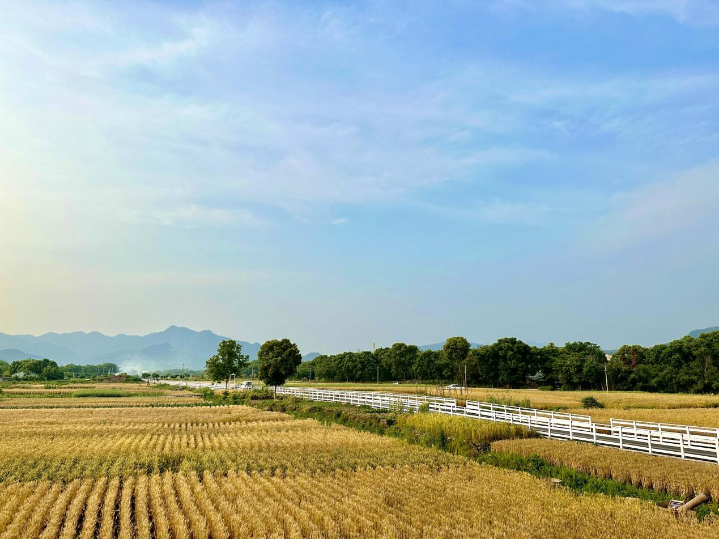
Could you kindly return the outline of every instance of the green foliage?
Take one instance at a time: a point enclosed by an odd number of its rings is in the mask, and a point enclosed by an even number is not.
[[[259,369],[258,378],[264,382],[267,386],[276,386],[284,384],[287,378],[293,374],[302,361],[302,356],[296,344],[287,339],[266,341],[260,348],[257,355],[259,362]]]
[[[249,356],[242,354],[242,346],[234,340],[222,340],[218,346],[217,353],[207,360],[206,365],[206,372],[208,377],[216,382],[220,382],[224,381],[227,387],[231,376],[241,374],[242,370],[248,365]]]
[[[119,372],[119,366],[113,363],[106,362],[101,364],[94,365],[90,364],[83,365],[73,364],[68,364],[60,367],[64,377],[73,378],[78,378],[83,379],[88,378],[92,379],[98,376],[106,376],[108,373],[113,374]]]
[[[560,348],[552,343],[540,348],[530,346],[515,338],[500,339],[495,343],[469,350],[469,356],[465,354],[465,339],[457,337],[448,339],[445,351],[416,351],[412,345],[397,343],[391,348],[379,348],[375,352],[349,352],[328,356],[320,356],[302,366],[304,377],[311,371],[314,379],[331,382],[370,382],[376,380],[379,366],[379,381],[387,381],[412,377],[425,381],[462,381],[466,361],[469,385],[473,387],[525,387],[528,375],[545,390],[558,385],[563,389],[606,390],[606,377],[612,390],[631,390],[673,392],[719,393],[719,331],[701,334],[698,338],[687,337],[649,348],[633,345],[620,347],[609,362],[600,346],[587,342],[569,342]]]
[[[126,397],[132,396],[133,394],[122,389],[116,389],[108,388],[106,389],[81,389],[74,392],[71,396],[78,398],[103,398]]]
[[[587,396],[582,399],[581,402],[583,408],[588,409],[596,408],[600,409],[605,408],[605,405],[592,396]]]
[[[554,386],[548,385],[538,386],[538,390],[543,391],[552,391],[554,390]]]
[[[572,342],[566,344],[554,363],[554,368],[558,380],[564,388],[574,389],[601,388],[604,378],[604,369],[606,362],[606,357],[603,351],[598,345],[587,342]]]
[[[387,354],[387,358],[390,363],[392,376],[396,379],[406,380],[411,373],[419,354],[419,348],[414,345],[408,345],[404,343],[394,343]]]
[[[468,340],[463,337],[450,337],[445,342],[443,349],[444,357],[452,369],[457,381],[463,380],[463,375],[466,364],[468,360],[471,346]]]

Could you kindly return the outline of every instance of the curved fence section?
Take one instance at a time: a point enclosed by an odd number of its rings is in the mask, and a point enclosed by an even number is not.
[[[618,419],[611,419],[609,424],[594,423],[589,416],[510,406],[467,400],[465,406],[459,406],[455,399],[420,395],[289,387],[277,387],[277,394],[324,402],[334,402],[387,410],[394,409],[410,412],[415,412],[424,405],[432,412],[498,422],[523,425],[534,430],[541,436],[553,439],[580,441],[632,451],[719,464],[719,429],[712,428],[642,422]]]

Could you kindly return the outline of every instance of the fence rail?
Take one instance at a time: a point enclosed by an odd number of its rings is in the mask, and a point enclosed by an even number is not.
[[[387,410],[395,408],[411,412],[416,411],[425,404],[431,412],[520,425],[533,429],[541,436],[554,439],[586,442],[625,450],[719,464],[719,429],[712,428],[644,422],[618,419],[611,419],[609,424],[594,423],[590,416],[502,405],[468,400],[465,406],[458,406],[456,399],[421,395],[290,387],[277,387],[278,394],[325,402],[335,402]]]

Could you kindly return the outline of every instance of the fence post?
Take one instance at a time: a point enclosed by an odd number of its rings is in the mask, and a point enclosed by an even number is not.
[[[620,424],[619,429],[619,440],[620,446],[619,444],[620,449],[623,449],[623,445],[622,430],[623,428]]]
[[[683,436],[682,434],[679,434],[680,449],[681,457],[683,460],[685,457],[685,452]]]
[[[573,440],[573,427],[572,416],[573,415],[569,414],[569,436],[570,440]]]
[[[651,437],[652,439],[652,434],[651,430],[649,430],[647,431],[648,435],[648,446],[649,454],[651,455],[653,454],[652,447],[652,442]]]

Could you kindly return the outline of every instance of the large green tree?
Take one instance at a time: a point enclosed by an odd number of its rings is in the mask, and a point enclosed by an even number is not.
[[[505,387],[514,388],[520,387],[525,385],[527,375],[536,373],[535,357],[530,346],[515,337],[498,339],[491,347],[498,360],[498,365],[499,373],[498,384]]]
[[[443,358],[443,354],[441,350],[425,350],[418,353],[413,370],[418,380],[422,381],[435,380],[440,378],[438,374],[441,368],[441,363]]]
[[[471,346],[469,342],[466,338],[457,336],[459,337],[451,337],[446,340],[443,349],[444,358],[452,367],[456,375],[458,380],[463,380],[464,372]]]
[[[391,366],[392,376],[397,379],[406,380],[408,375],[414,367],[419,353],[419,348],[415,345],[410,345],[403,343],[394,343],[388,352],[388,356]]]
[[[215,382],[224,381],[227,389],[231,375],[238,375],[249,364],[249,357],[242,354],[242,346],[234,340],[222,340],[218,346],[217,353],[208,359],[206,363],[206,373]]]
[[[259,372],[258,376],[266,385],[274,387],[276,396],[276,387],[285,383],[286,379],[294,373],[302,361],[302,356],[296,344],[285,338],[280,340],[270,340],[263,343],[258,352],[259,368]]]

